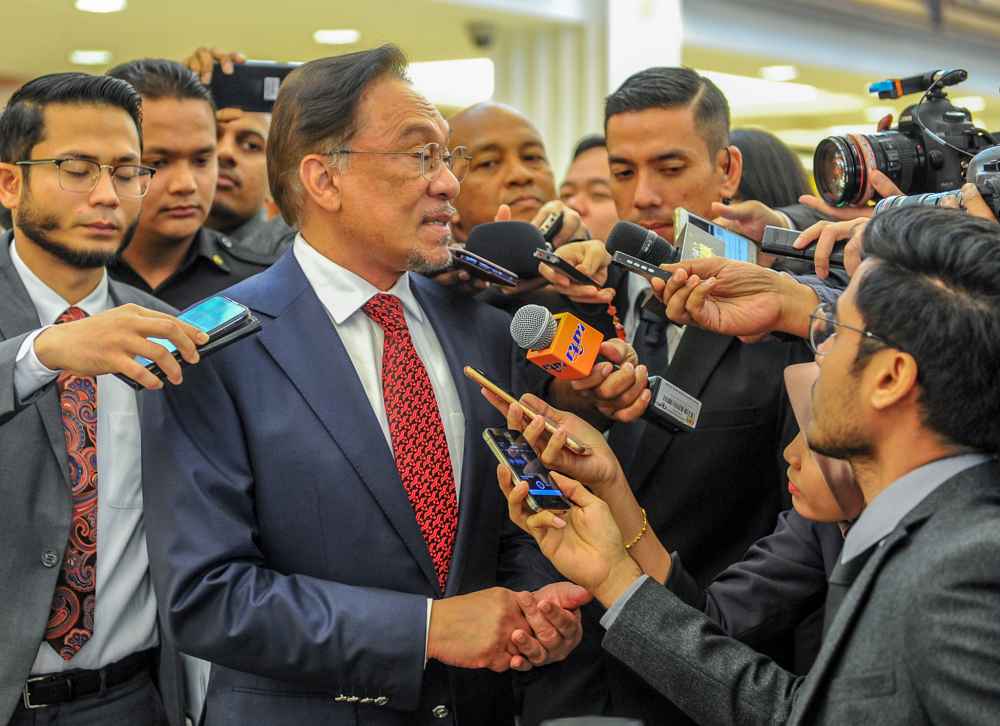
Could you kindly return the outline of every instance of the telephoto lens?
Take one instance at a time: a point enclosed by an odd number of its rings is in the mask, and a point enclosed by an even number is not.
[[[893,195],[880,200],[876,203],[874,211],[877,214],[897,207],[918,206],[940,206],[944,199],[952,197],[962,200],[960,191],[953,191],[951,192],[929,193],[914,195]]]
[[[814,155],[814,175],[818,191],[828,203],[837,207],[863,205],[877,196],[870,179],[872,169],[879,169],[905,191],[911,188],[915,170],[923,164],[922,151],[914,141],[899,131],[885,131],[872,134],[852,134],[828,137],[819,142]]]

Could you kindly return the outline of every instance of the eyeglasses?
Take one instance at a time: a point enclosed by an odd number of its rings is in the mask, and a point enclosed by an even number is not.
[[[467,172],[471,158],[466,147],[460,146],[450,150],[440,144],[432,142],[415,151],[374,151],[347,149],[339,149],[329,152],[332,157],[341,154],[357,154],[407,156],[418,160],[420,176],[429,181],[433,179],[441,169],[443,163],[461,183]]]
[[[810,330],[809,341],[810,347],[817,357],[825,355],[828,350],[824,350],[836,334],[838,328],[845,328],[859,333],[862,337],[876,341],[888,347],[901,349],[899,346],[885,338],[866,330],[857,328],[837,321],[835,305],[830,303],[820,303],[810,316]]]
[[[132,198],[143,198],[148,191],[155,169],[137,164],[107,165],[84,159],[70,158],[53,158],[14,162],[16,165],[27,166],[54,164],[57,168],[60,188],[66,191],[78,193],[91,193],[99,182],[102,169],[108,169],[110,174],[113,186],[119,197]]]

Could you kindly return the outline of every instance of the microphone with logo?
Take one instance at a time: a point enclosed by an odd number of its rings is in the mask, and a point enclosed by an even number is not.
[[[605,340],[600,332],[569,313],[554,314],[540,305],[526,305],[517,310],[510,325],[512,338],[519,347],[527,351],[526,358],[558,379],[578,380],[589,376],[597,359],[599,346]],[[701,407],[700,401],[660,376],[649,376],[651,402],[642,418],[673,432],[687,432],[695,430]]]

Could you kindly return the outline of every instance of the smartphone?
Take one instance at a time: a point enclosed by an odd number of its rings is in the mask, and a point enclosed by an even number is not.
[[[465,366],[462,372],[469,378],[509,404],[518,406],[532,420],[538,415],[523,405],[508,393],[488,379],[482,372],[471,366]],[[568,435],[564,446],[578,455],[590,455],[590,448],[580,443]],[[555,433],[557,428],[552,422],[545,419],[545,426],[550,435]]]
[[[567,276],[577,283],[587,285],[592,285],[600,290],[601,286],[598,283],[549,250],[541,249],[536,249],[533,253],[534,257],[544,264]]]
[[[805,260],[814,261],[817,243],[815,242],[803,249],[797,249],[792,245],[801,233],[800,231],[766,225],[761,244],[762,251],[773,255]],[[831,268],[845,269],[844,258],[844,251],[850,239],[836,240],[829,262]]]
[[[499,462],[508,468],[515,479],[528,484],[529,494],[525,501],[528,508],[534,512],[546,510],[564,511],[570,509],[571,504],[561,492],[530,446],[519,432],[501,428],[486,428],[483,433],[484,440]]]
[[[475,277],[503,286],[514,287],[520,282],[519,276],[513,272],[493,262],[462,248],[452,247],[450,249],[455,265],[464,269]]]
[[[656,278],[666,281],[670,279],[671,273],[661,269],[657,266],[617,250],[613,255],[612,262],[621,266],[628,270],[644,277],[648,280]]]
[[[250,314],[250,310],[243,305],[223,296],[219,295],[205,299],[176,316],[181,320],[195,326],[209,335],[209,343],[223,336],[239,326]],[[149,340],[166,348],[176,359],[181,355],[171,340],[160,338],[149,338]],[[135,360],[144,366],[156,365],[150,359],[137,355]]]
[[[210,89],[217,108],[239,108],[247,112],[271,112],[281,84],[287,75],[300,64],[250,60],[240,64],[234,64],[234,70],[232,74],[223,73],[219,64],[214,64]]]
[[[757,259],[757,245],[750,239],[698,216],[682,208],[676,208],[674,222],[675,242],[681,250],[681,260],[685,260],[716,256],[738,261],[755,263]]]
[[[550,248],[553,240],[559,233],[563,226],[564,217],[562,212],[552,212],[544,219],[539,228],[544,240],[549,244]]]

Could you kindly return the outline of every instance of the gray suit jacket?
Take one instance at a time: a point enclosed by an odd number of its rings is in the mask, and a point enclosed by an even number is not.
[[[807,677],[795,677],[749,647],[724,635],[710,620],[654,581],[647,581],[632,597],[606,635],[603,646],[701,724],[996,724],[1000,713],[1000,465],[995,460],[957,474],[922,501],[872,553],[847,592],[827,632],[819,655]]]
[[[68,539],[71,522],[71,493],[68,475],[68,463],[56,385],[45,386],[20,405],[14,389],[14,365],[17,352],[27,334],[41,326],[31,300],[12,263],[9,252],[11,234],[0,236],[0,501],[4,502],[0,533],[0,590],[4,594],[0,598],[0,725],[10,720],[43,637],[60,568],[43,565],[43,559],[51,564],[53,552],[60,562]],[[165,643],[161,628],[160,689],[172,725],[183,724],[181,666],[175,650]],[[170,307],[131,287],[110,280],[110,294],[116,304],[134,303],[166,312],[174,312]],[[143,395],[136,397],[141,413]]]

